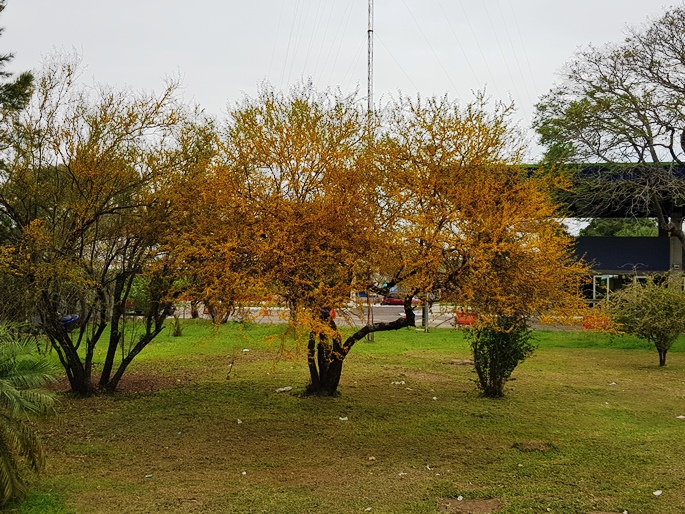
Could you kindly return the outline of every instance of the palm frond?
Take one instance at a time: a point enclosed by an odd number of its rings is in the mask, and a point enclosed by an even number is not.
[[[55,380],[49,363],[40,356],[35,354],[35,340],[30,336],[23,334],[19,326],[0,322],[0,507],[12,500],[21,498],[25,495],[27,488],[21,473],[20,461],[25,462],[36,472],[44,467],[44,453],[39,439],[28,423],[28,417],[48,414],[53,411],[55,401],[52,395],[39,389]]]
[[[26,493],[27,488],[21,477],[17,461],[15,457],[15,446],[13,442],[16,441],[16,435],[11,423],[7,424],[7,418],[4,417],[0,419],[0,506],[3,506],[12,500],[22,498]]]

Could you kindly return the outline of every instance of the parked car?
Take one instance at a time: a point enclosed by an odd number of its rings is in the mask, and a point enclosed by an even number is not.
[[[381,302],[381,305],[397,305],[404,306],[405,296],[400,293],[390,293],[384,296]],[[412,305],[418,305],[421,303],[419,299],[415,298],[412,298]]]

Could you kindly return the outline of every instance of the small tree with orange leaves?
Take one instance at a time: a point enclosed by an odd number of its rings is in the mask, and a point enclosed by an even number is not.
[[[487,396],[502,396],[503,385],[517,364],[531,353],[527,323],[531,316],[557,314],[568,319],[583,308],[579,287],[587,272],[586,268],[572,258],[569,238],[555,219],[556,211],[544,184],[517,166],[522,150],[518,134],[507,121],[512,108],[499,104],[489,110],[484,96],[478,96],[474,102],[462,108],[444,98],[398,102],[390,112],[382,162],[388,170],[397,211],[396,268],[393,276],[406,276],[408,295],[423,291],[433,292],[445,300],[478,313],[479,321],[472,331],[473,350],[481,387]]]
[[[274,297],[283,298],[288,306],[291,331],[306,341],[312,393],[336,394],[344,358],[358,338],[344,340],[330,312],[348,305],[352,290],[367,289],[382,253],[383,232],[380,228],[377,173],[370,160],[367,115],[355,97],[332,92],[316,92],[310,84],[302,84],[284,95],[264,85],[256,99],[246,98],[233,109],[219,143],[220,153],[189,197],[188,208],[194,212],[180,248],[184,261],[201,287],[203,296],[227,303],[238,303]],[[414,317],[392,324],[379,324],[365,328],[365,332],[405,327]]]
[[[579,293],[588,275],[587,268],[571,256],[571,237],[564,233],[555,218],[555,208],[536,183],[536,179],[527,176],[515,167],[491,168],[474,181],[477,188],[490,193],[480,198],[469,216],[469,242],[471,264],[454,291],[453,297],[479,314],[479,322],[471,330],[471,342],[479,386],[486,397],[501,397],[504,393],[504,385],[517,365],[533,352],[528,324],[531,317],[540,316],[560,322],[575,322],[580,316],[585,306]]]
[[[170,292],[174,279],[173,269],[159,247],[166,237],[167,219],[171,206],[164,192],[203,160],[211,131],[176,100],[177,85],[170,83],[161,95],[141,94],[100,87],[88,89],[77,86],[78,64],[74,59],[53,59],[38,77],[36,89],[27,108],[2,120],[2,128],[8,136],[0,176],[0,223],[9,228],[2,250],[1,270],[20,289],[30,310],[23,313],[45,333],[64,368],[73,393],[90,396],[98,387],[113,393],[129,364],[162,330],[167,316],[174,310]],[[124,329],[133,321],[125,316],[126,302],[136,277],[144,277],[151,298],[137,331]],[[99,378],[93,379],[97,347],[106,346]]]

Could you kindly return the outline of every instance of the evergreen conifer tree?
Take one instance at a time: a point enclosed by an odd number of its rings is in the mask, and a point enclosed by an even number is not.
[[[33,75],[29,72],[20,73],[17,77],[12,79],[12,73],[5,70],[6,65],[13,59],[14,54],[10,53],[0,54],[0,85],[0,111],[4,114],[8,111],[21,109],[29,100],[33,84]],[[0,0],[0,13],[6,8],[6,0]],[[4,29],[0,27],[0,36]]]

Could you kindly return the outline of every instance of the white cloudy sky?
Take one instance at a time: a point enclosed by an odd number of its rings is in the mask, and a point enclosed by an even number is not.
[[[166,76],[181,77],[186,100],[197,103],[218,116],[245,94],[254,95],[259,83],[266,80],[280,89],[310,76],[318,88],[338,87],[347,92],[359,87],[362,97],[366,92],[367,0],[117,0],[9,0],[0,22],[5,28],[1,50],[17,54],[10,70],[39,69],[41,61],[56,49],[80,52],[86,67],[86,80],[149,90],[160,89]],[[515,101],[522,126],[529,126],[535,102],[558,80],[557,72],[579,46],[622,40],[626,25],[639,25],[679,2],[632,0],[375,0],[374,97],[379,103],[400,90],[406,94],[445,94],[468,101],[472,91],[485,87],[492,98]],[[532,144],[530,160],[539,155],[539,149]]]

